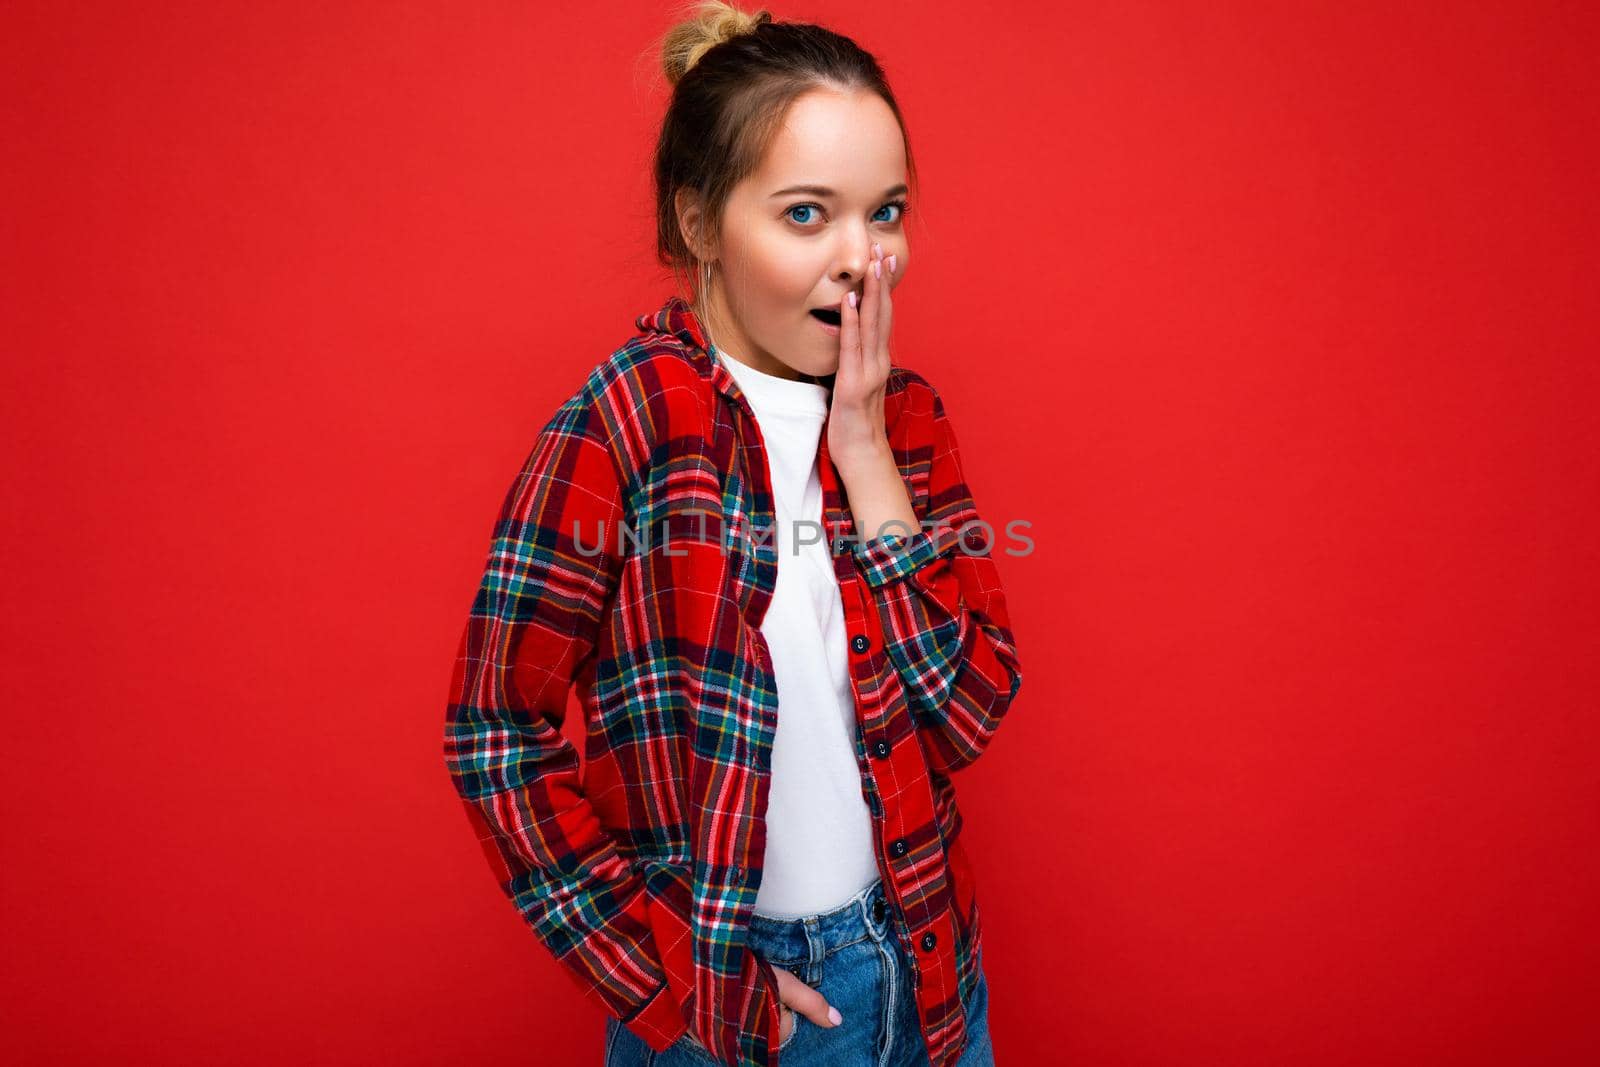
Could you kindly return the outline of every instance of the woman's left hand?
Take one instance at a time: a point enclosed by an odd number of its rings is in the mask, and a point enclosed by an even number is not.
[[[888,452],[884,399],[890,366],[889,343],[892,322],[891,281],[897,267],[896,256],[883,257],[880,243],[873,242],[872,261],[866,273],[860,308],[851,308],[848,298],[841,303],[840,362],[835,378],[829,418],[828,447],[833,463],[843,471],[855,463],[872,464]]]

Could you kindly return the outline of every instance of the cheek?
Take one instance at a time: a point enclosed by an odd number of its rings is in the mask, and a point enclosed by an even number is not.
[[[814,256],[788,242],[768,242],[748,245],[743,249],[736,283],[749,306],[776,312],[787,312],[804,305],[814,291],[824,269],[813,262]]]
[[[790,305],[803,304],[815,290],[826,268],[816,262],[815,255],[804,250],[787,249],[770,257],[763,264],[764,274],[763,280],[772,301]]]

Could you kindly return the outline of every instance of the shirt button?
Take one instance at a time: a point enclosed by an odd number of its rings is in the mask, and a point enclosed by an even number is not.
[[[878,740],[873,744],[873,754],[880,758],[884,758],[888,756],[890,751],[890,746],[886,741]]]
[[[908,850],[908,844],[905,838],[899,838],[892,842],[890,848],[891,854],[897,857],[905,855]]]
[[[924,951],[930,951],[935,947],[937,940],[936,934],[930,931],[923,935],[921,942],[921,946]]]
[[[864,635],[858,634],[851,639],[851,648],[857,653],[865,653],[870,647],[870,640]]]
[[[847,543],[846,539],[841,538],[834,541],[834,550],[836,554],[842,554],[846,551]]]

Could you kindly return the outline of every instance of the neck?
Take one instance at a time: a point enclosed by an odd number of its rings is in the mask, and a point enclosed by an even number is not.
[[[776,377],[819,384],[815,377],[802,373],[772,357],[763,357],[748,342],[741,332],[724,327],[722,323],[730,320],[723,317],[717,292],[713,291],[709,296],[703,295],[703,299],[694,309],[710,342],[715,345],[718,338],[734,338],[734,347],[722,350],[734,353],[733,358],[759,371]]]

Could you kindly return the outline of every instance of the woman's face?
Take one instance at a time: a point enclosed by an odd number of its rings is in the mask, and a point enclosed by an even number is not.
[[[888,105],[876,93],[811,90],[795,100],[758,170],[733,188],[724,213],[720,246],[711,252],[719,261],[704,317],[713,342],[755,368],[785,378],[829,375],[838,369],[840,337],[808,312],[815,307],[837,308],[850,291],[861,295],[874,241],[881,245],[882,256],[898,255],[894,277],[884,270],[884,280],[896,288],[905,278],[910,260],[901,205],[907,196],[905,156],[901,129]]]

